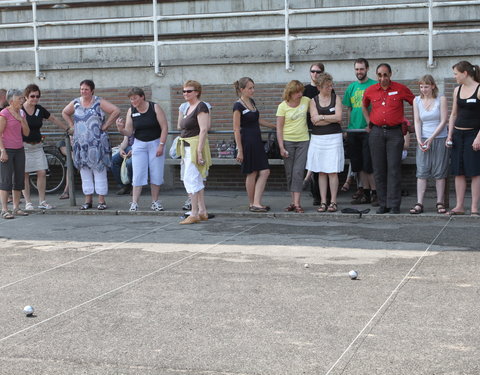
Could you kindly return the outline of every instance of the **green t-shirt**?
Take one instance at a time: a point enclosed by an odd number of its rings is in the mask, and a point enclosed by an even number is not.
[[[363,129],[367,126],[362,110],[362,100],[364,92],[367,88],[377,83],[377,82],[369,78],[366,82],[362,83],[355,81],[350,84],[345,92],[342,103],[345,106],[351,108],[350,121],[348,125],[348,129]]]
[[[300,105],[294,108],[288,106],[288,105],[284,100],[278,107],[276,116],[285,117],[285,120],[283,132],[284,140],[294,142],[307,141],[309,140],[309,136],[307,124],[307,113],[309,109],[310,98],[304,96],[301,99]]]

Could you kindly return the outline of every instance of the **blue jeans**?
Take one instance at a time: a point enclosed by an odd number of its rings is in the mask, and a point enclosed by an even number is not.
[[[112,165],[111,170],[115,180],[118,184],[118,185],[122,187],[126,186],[122,183],[120,175],[120,171],[123,160],[123,159],[119,152],[115,154],[114,154],[112,158]],[[132,174],[133,176],[132,167],[132,158],[130,157],[127,161],[127,168],[130,181],[132,181]],[[129,146],[124,150],[126,154],[127,153],[131,150],[131,146]]]

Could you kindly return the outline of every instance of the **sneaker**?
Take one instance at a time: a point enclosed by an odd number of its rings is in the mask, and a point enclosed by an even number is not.
[[[151,207],[152,210],[155,211],[164,211],[164,209],[160,201],[157,200],[157,201],[152,202]]]
[[[191,205],[191,198],[189,197],[185,202],[183,206],[182,205],[182,210],[186,211],[190,211],[192,206]]]
[[[129,211],[134,212],[136,212],[138,209],[138,204],[134,202],[131,202],[130,205]]]
[[[27,202],[25,205],[25,210],[30,211],[35,209],[32,203],[31,202]]]
[[[49,204],[45,201],[44,201],[40,202],[40,203],[38,207],[39,209],[43,209],[48,210],[54,208],[53,206]]]

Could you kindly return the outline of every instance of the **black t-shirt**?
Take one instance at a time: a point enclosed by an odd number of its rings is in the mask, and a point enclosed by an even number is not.
[[[40,130],[43,124],[43,119],[47,119],[51,116],[50,112],[40,105],[37,104],[34,110],[32,115],[29,115],[22,105],[22,109],[25,113],[27,122],[30,130],[29,136],[23,136],[23,141],[29,143],[41,142],[42,138]]]
[[[180,123],[181,135],[182,138],[187,138],[197,136],[200,132],[200,128],[198,122],[197,115],[202,112],[209,113],[209,110],[207,106],[204,102],[199,102],[193,111],[187,115],[184,116]]]
[[[303,96],[305,96],[311,99],[318,95],[319,91],[318,91],[317,87],[310,84],[308,84],[304,86],[304,89]],[[307,114],[307,124],[309,129],[313,129],[313,125],[311,121],[311,117],[309,111]]]
[[[148,102],[149,104],[148,110],[144,113],[140,113],[135,107],[131,106],[131,116],[133,124],[134,131],[134,135],[135,139],[142,141],[147,142],[160,138],[161,132],[161,128],[156,116],[155,107],[155,103],[151,102]]]

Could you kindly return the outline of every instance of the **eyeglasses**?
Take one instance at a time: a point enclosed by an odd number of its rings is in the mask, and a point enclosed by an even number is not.
[[[196,90],[182,90],[184,94],[185,93],[191,93],[195,91],[198,91]]]
[[[29,98],[40,98],[40,95],[29,95]]]
[[[309,72],[319,74],[323,73],[323,71],[319,70],[312,70]]]

